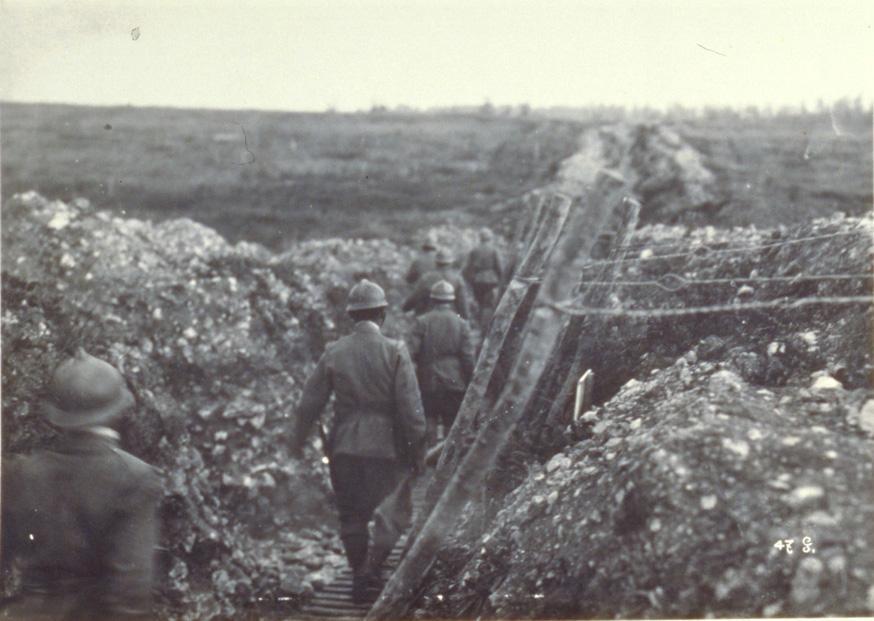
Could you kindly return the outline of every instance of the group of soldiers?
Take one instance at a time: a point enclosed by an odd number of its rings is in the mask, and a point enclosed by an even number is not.
[[[453,269],[454,258],[448,249],[438,249],[434,238],[426,237],[405,278],[413,288],[400,309],[417,313],[408,348],[403,341],[390,339],[381,333],[388,305],[383,288],[365,279],[351,288],[346,309],[354,324],[353,332],[328,346],[306,384],[293,422],[292,453],[300,454],[310,430],[333,394],[335,398],[335,421],[327,440],[331,480],[337,502],[341,537],[353,575],[353,599],[363,601],[369,588],[378,586],[380,567],[411,517],[410,478],[424,470],[425,449],[439,440],[455,419],[474,370],[475,346],[465,285],[471,284],[482,322],[489,319],[503,274],[500,257],[492,242],[491,231],[482,230],[479,245],[471,251],[461,277]],[[372,543],[368,525],[376,517]],[[383,502],[388,498],[399,500],[390,507]]]
[[[482,321],[490,316],[503,272],[489,232],[485,231],[466,262],[463,279],[451,271],[452,256],[427,237],[407,276],[413,291],[402,306],[418,314],[408,343],[388,338],[380,332],[389,306],[383,288],[365,279],[351,288],[345,309],[354,323],[351,333],[328,345],[306,384],[288,435],[292,456],[302,455],[309,432],[333,394],[335,418],[326,445],[346,557],[353,572],[353,600],[362,601],[379,582],[379,569],[410,517],[409,482],[423,470],[425,451],[454,420],[473,372],[475,350],[465,285],[470,284]],[[155,548],[158,541],[161,482],[157,470],[121,449],[115,425],[135,401],[122,375],[111,365],[80,349],[55,369],[38,409],[62,434],[53,448],[3,461],[2,548],[3,560],[17,559],[22,572],[19,597],[0,606],[0,618],[87,619],[149,617]],[[396,508],[384,511],[386,499],[399,498]],[[368,525],[375,519],[373,546]]]

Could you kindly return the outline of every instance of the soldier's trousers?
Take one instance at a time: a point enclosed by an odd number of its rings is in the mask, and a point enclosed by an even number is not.
[[[479,308],[479,318],[481,330],[485,331],[498,302],[498,290],[496,284],[486,283],[474,283],[472,286],[474,298]]]
[[[432,421],[442,424],[448,429],[452,425],[459,410],[465,394],[463,391],[436,391],[434,392],[423,392],[422,397],[423,407],[427,421],[430,425]]]
[[[350,566],[354,571],[362,568],[367,556],[369,541],[368,525],[377,507],[397,486],[402,477],[402,469],[396,460],[369,458],[340,454],[332,456],[330,464],[331,479],[339,512],[340,532]]]

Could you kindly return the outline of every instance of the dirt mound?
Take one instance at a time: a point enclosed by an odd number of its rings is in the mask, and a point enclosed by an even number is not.
[[[92,353],[110,360],[125,374],[136,394],[139,406],[123,422],[124,444],[165,471],[166,495],[162,510],[164,551],[162,557],[164,607],[201,618],[236,612],[257,598],[297,597],[309,590],[316,567],[344,565],[341,557],[319,541],[333,536],[325,472],[314,451],[303,464],[288,459],[285,450],[286,423],[304,380],[304,362],[312,360],[325,326],[322,315],[313,307],[321,292],[289,271],[278,273],[264,250],[251,244],[229,245],[212,230],[187,220],[155,224],[117,218],[91,209],[86,200],[64,205],[31,193],[14,197],[4,208],[3,249],[3,450],[22,452],[50,442],[51,430],[32,412],[32,405],[49,371],[70,348],[81,343]]]
[[[589,130],[580,137],[580,150],[562,163],[554,184],[561,191],[573,196],[583,196],[587,188],[592,187],[599,172],[609,172],[624,181],[630,191],[630,196],[642,204],[641,221],[670,223],[679,222],[701,223],[711,216],[724,202],[717,192],[714,175],[705,167],[701,154],[671,129],[660,125],[639,125],[617,124]]]
[[[736,305],[785,299],[871,295],[870,266],[874,220],[834,217],[784,231],[692,229],[659,225],[638,230],[605,306],[653,311],[651,317],[592,317],[579,343],[586,365],[595,369],[597,406],[573,422],[569,406],[562,420],[544,420],[556,395],[537,394],[488,487],[485,510],[474,506],[442,553],[419,603],[421,615],[436,617],[654,617],[841,614],[869,614],[874,608],[874,539],[870,530],[874,420],[871,305],[817,305],[745,311]],[[722,313],[662,315],[658,312],[718,305],[739,309]],[[595,262],[582,275],[583,287],[597,287],[603,267]],[[816,274],[855,274],[848,279],[806,278]],[[793,554],[773,544],[793,538]]]
[[[746,616],[755,615],[867,614],[871,612],[869,589],[874,571],[871,525],[874,507],[859,500],[870,497],[874,476],[870,459],[872,444],[858,429],[858,415],[871,393],[819,387],[801,396],[794,390],[761,389],[746,382],[728,365],[694,361],[697,349],[643,381],[631,380],[607,405],[586,415],[592,437],[530,470],[525,482],[513,492],[453,584],[430,592],[428,601],[435,616],[484,614],[501,618]],[[793,554],[773,544],[783,539],[794,539]],[[470,609],[452,609],[464,601]]]
[[[395,311],[407,289],[402,279],[414,250],[385,241],[327,240],[302,243],[278,256],[250,242],[231,245],[213,230],[186,219],[157,224],[111,216],[80,199],[68,204],[29,193],[16,196],[4,205],[3,248],[3,449],[23,453],[51,443],[54,432],[32,409],[50,369],[78,344],[115,364],[129,380],[139,404],[123,421],[123,445],[164,470],[166,494],[162,509],[161,591],[163,612],[200,618],[238,614],[261,603],[270,610],[279,600],[289,611],[320,582],[331,581],[333,572],[346,566],[335,527],[327,476],[316,433],[303,463],[289,459],[284,441],[288,422],[305,380],[326,342],[344,334],[348,322],[343,309],[348,288],[363,276],[384,284],[393,308],[385,330],[398,338],[407,335],[411,318]],[[447,225],[433,230],[441,243],[453,249],[460,261],[476,239],[476,232]]]

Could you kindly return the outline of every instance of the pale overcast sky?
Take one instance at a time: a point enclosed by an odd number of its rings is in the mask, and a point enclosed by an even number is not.
[[[533,106],[608,104],[641,105],[794,105],[861,95],[866,102],[874,99],[874,0],[721,1],[693,0],[604,1],[584,0],[302,0],[298,1],[146,0],[110,1],[0,0],[0,96],[3,100],[200,107],[314,110],[357,110],[376,105],[431,106],[528,103]]]

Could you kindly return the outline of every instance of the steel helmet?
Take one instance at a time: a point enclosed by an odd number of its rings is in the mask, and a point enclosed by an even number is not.
[[[437,241],[436,236],[433,232],[429,232],[423,237],[421,245],[423,249],[430,249],[432,250],[437,248]]]
[[[430,294],[431,299],[439,301],[455,301],[455,290],[452,284],[445,280],[440,280],[431,287]]]
[[[48,394],[40,404],[42,412],[50,422],[59,427],[72,428],[91,426],[106,423],[135,404],[135,399],[127,387],[124,378],[112,365],[88,354],[84,349],[79,348],[74,356],[64,361],[55,369],[48,387]]]
[[[452,264],[454,260],[454,256],[450,250],[445,248],[441,248],[438,252],[435,258],[435,262],[437,266],[443,265],[443,266]]]
[[[350,290],[347,305],[347,312],[352,311],[381,308],[388,306],[384,291],[379,285],[366,279],[363,279]]]

